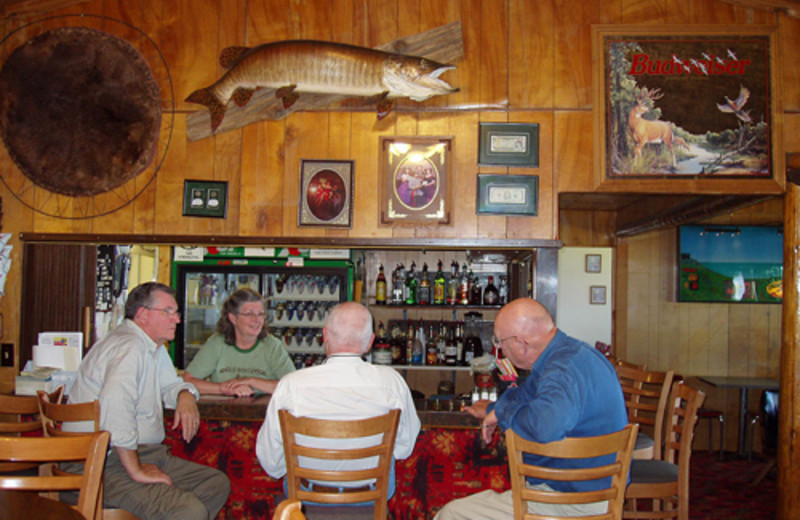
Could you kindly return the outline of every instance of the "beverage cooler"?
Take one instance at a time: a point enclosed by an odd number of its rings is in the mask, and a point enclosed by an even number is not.
[[[296,364],[306,363],[323,357],[322,329],[329,310],[338,303],[352,299],[354,272],[349,250],[319,250],[284,248],[211,247],[207,248],[189,248],[175,247],[173,251],[172,284],[177,293],[182,316],[171,351],[176,368],[185,368],[206,341],[216,330],[223,303],[232,292],[243,287],[249,287],[263,295],[267,303],[267,318],[271,332],[283,340]]]

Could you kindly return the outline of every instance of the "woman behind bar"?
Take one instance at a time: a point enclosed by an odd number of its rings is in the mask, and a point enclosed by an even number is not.
[[[280,378],[295,369],[286,349],[281,340],[268,333],[265,302],[260,294],[250,288],[243,288],[236,291],[224,302],[216,333],[209,338],[188,366],[183,376],[185,381],[194,384],[201,394],[217,394],[241,396],[249,396],[255,393],[272,393]]]

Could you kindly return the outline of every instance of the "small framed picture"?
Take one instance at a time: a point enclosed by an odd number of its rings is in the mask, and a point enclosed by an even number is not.
[[[586,254],[585,257],[585,272],[590,273],[600,273],[602,269],[602,259],[601,255],[597,254]]]
[[[478,174],[476,213],[481,214],[491,214],[536,216],[538,212],[538,176],[532,175],[508,175]]]
[[[215,182],[191,180],[185,180],[184,185],[183,208],[183,215],[187,216],[221,218],[225,218],[227,207],[227,182]]]
[[[590,286],[590,304],[597,304],[602,305],[606,304],[606,286]]]
[[[539,125],[524,123],[479,123],[479,150],[478,165],[493,165],[531,167],[538,167],[539,151]]]
[[[352,227],[353,202],[353,174],[354,162],[347,160],[312,160],[302,159],[301,163],[298,214],[298,226]]]

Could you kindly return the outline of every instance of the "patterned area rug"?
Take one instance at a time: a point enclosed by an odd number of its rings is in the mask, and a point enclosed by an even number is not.
[[[776,517],[777,485],[775,471],[771,472],[758,486],[751,485],[765,466],[765,461],[755,458],[751,461],[735,458],[730,454],[726,454],[725,461],[720,461],[717,454],[695,451],[692,455],[690,482],[690,517],[695,520],[772,520]]]

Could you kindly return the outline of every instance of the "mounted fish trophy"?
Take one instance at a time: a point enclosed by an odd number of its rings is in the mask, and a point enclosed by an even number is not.
[[[274,89],[276,97],[281,100],[285,109],[291,107],[303,93],[333,96],[375,98],[379,120],[391,112],[395,99],[406,97],[420,102],[437,95],[449,94],[459,91],[438,77],[443,73],[456,67],[422,57],[399,54],[345,44],[310,40],[294,40],[269,43],[252,48],[233,47],[223,50],[220,60],[221,65],[229,70],[214,85],[195,91],[187,97],[186,101],[208,106],[211,117],[211,131],[215,131],[223,121],[230,99],[239,107],[247,105],[256,90],[262,88]]]

